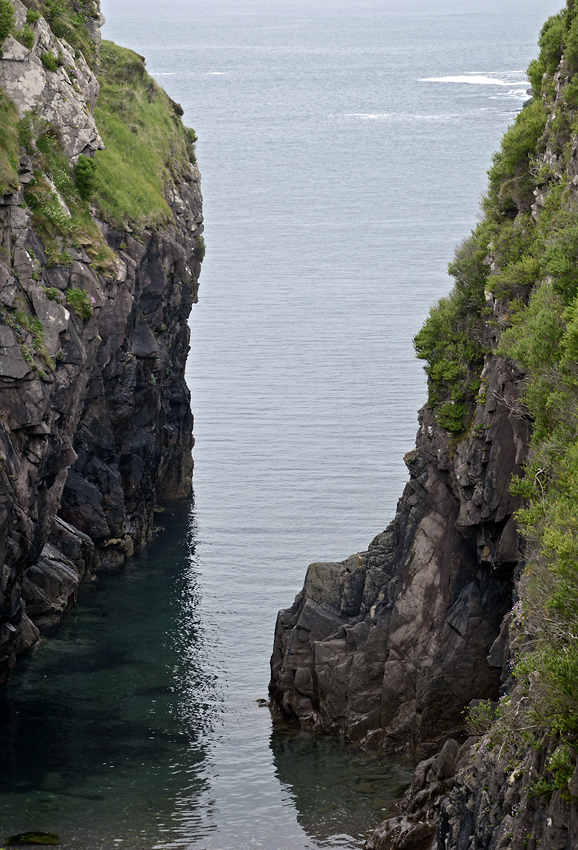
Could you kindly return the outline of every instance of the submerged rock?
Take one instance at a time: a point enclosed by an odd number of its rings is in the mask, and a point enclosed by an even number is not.
[[[59,837],[56,833],[36,832],[24,832],[9,837],[6,842],[9,845],[59,845],[60,843]]]

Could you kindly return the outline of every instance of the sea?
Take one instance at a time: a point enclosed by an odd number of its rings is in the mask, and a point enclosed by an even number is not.
[[[0,844],[11,834],[35,829],[57,833],[64,850],[308,850],[359,847],[408,784],[411,765],[287,727],[273,729],[266,701],[276,612],[292,603],[311,561],[342,559],[366,546],[391,520],[408,475],[402,457],[412,447],[427,386],[411,342],[430,309],[452,286],[446,270],[456,247],[477,223],[487,170],[503,133],[528,98],[526,74],[544,19],[560,9],[555,0],[101,0],[107,21],[102,35],[145,56],[149,72],[184,109],[184,121],[195,129],[204,200],[206,253],[197,305],[193,307],[187,375],[195,417],[194,496],[188,501],[168,504],[152,544],[119,571],[83,588],[77,607],[16,670],[0,696]]]

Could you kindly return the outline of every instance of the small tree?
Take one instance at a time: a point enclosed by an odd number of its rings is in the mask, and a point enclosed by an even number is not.
[[[11,32],[15,23],[15,10],[10,0],[0,0],[0,45]]]

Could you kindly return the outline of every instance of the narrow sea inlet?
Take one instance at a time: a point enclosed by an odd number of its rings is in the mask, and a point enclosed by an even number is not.
[[[408,780],[408,769],[374,755],[348,751],[334,740],[315,740],[293,729],[271,731],[268,711],[234,678],[227,687],[214,663],[226,650],[226,642],[215,629],[200,593],[194,508],[181,503],[169,506],[161,520],[162,529],[149,549],[127,568],[84,589],[79,606],[17,670],[0,700],[0,745],[4,755],[0,783],[0,824],[5,834],[34,829],[59,832],[63,847],[81,850],[113,848],[264,847],[282,850],[298,847],[355,847]],[[231,605],[235,590],[223,590],[222,604]]]
[[[390,521],[407,475],[402,456],[413,447],[417,410],[425,400],[424,378],[411,343],[432,304],[451,288],[445,266],[476,220],[476,208],[498,140],[527,97],[525,75],[544,17],[558,10],[559,0],[429,2],[265,2],[108,0],[104,36],[145,55],[149,71],[184,108],[184,119],[198,133],[197,156],[202,170],[207,252],[192,327],[188,374],[195,416],[194,504],[169,504],[152,545],[121,569],[82,589],[78,605],[32,657],[22,660],[0,698],[0,837],[34,828],[60,833],[64,850],[199,848],[203,850],[302,850],[358,846],[409,777],[407,767],[288,729],[273,732],[268,710],[257,702],[267,697],[268,668],[276,611],[289,605],[301,587],[308,562],[343,558],[362,549]]]

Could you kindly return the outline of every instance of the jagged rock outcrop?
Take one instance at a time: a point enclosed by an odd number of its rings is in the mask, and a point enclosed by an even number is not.
[[[342,734],[347,740],[422,757],[436,752],[449,735],[465,736],[463,710],[473,698],[497,698],[504,659],[500,630],[504,616],[511,606],[513,573],[521,559],[513,514],[518,504],[508,491],[512,474],[519,474],[528,446],[528,425],[517,409],[520,375],[505,359],[488,356],[482,378],[482,391],[468,438],[459,440],[440,427],[427,407],[421,411],[416,448],[404,458],[411,475],[391,526],[373,540],[368,550],[340,563],[310,565],[303,590],[291,608],[280,612],[276,629],[270,689],[273,705],[286,716],[319,731]],[[495,301],[496,316],[500,315],[500,303]]]
[[[6,678],[17,654],[38,640],[38,630],[56,622],[74,603],[80,582],[92,580],[95,570],[115,566],[148,541],[154,529],[154,511],[159,500],[187,495],[192,484],[192,416],[184,372],[189,343],[188,316],[197,294],[201,260],[202,215],[199,171],[194,162],[171,162],[172,185],[166,187],[171,219],[166,225],[122,232],[97,219],[103,264],[98,265],[86,237],[60,247],[60,253],[50,252],[35,228],[25,192],[33,179],[32,157],[23,154],[19,169],[19,187],[0,198],[0,587],[0,683]],[[8,35],[0,59],[0,83],[23,116],[33,109],[36,123],[51,128],[71,164],[103,147],[92,112],[98,93],[98,81],[81,54],[55,35],[42,16],[34,24],[34,46],[30,50]],[[99,11],[96,3],[87,27],[99,44]],[[57,71],[50,71],[40,57],[47,51],[59,56]],[[63,216],[71,215],[53,183],[51,202],[60,204]],[[25,21],[26,7],[16,0],[17,27]]]
[[[436,305],[416,339],[416,351],[427,363],[430,405],[422,410],[416,450],[406,457],[411,476],[392,525],[363,552],[340,564],[313,564],[293,607],[279,614],[270,682],[273,710],[319,731],[343,734],[346,739],[420,757],[411,788],[366,844],[372,850],[570,850],[578,845],[577,599],[578,361],[577,193],[578,179],[578,4],[568,0],[566,8],[546,22],[540,36],[540,55],[528,68],[533,95],[507,132],[491,167],[483,217],[449,269],[457,282],[451,294]],[[478,389],[480,353],[489,349]],[[518,540],[518,521],[527,538]]]
[[[546,765],[549,743],[544,741],[539,749],[528,748],[522,763],[513,765],[506,757],[487,751],[483,744],[474,747],[466,764],[461,766],[449,797],[442,801],[432,850],[522,850],[541,847],[550,850],[570,850],[578,845],[578,810],[572,797],[578,796],[578,768],[574,772],[569,789],[555,791],[547,800],[540,794],[532,791],[538,781],[548,774]]]
[[[0,86],[15,104],[21,117],[28,112],[35,112],[50,124],[60,127],[63,146],[70,159],[75,160],[82,154],[89,154],[103,147],[93,115],[99,87],[94,71],[89,67],[82,53],[76,53],[64,39],[57,38],[44,18],[40,17],[34,27],[34,44],[30,50],[9,34],[2,47],[2,58],[0,62]],[[16,28],[21,29],[26,24],[27,7],[19,0],[14,0],[16,15]],[[96,40],[100,40],[100,26],[104,21],[95,4],[93,35]],[[59,64],[55,71],[50,70],[41,59],[48,54],[58,60]]]
[[[455,785],[456,775],[459,770],[469,764],[471,755],[472,738],[460,746],[454,739],[449,738],[439,753],[419,763],[414,773],[412,784],[399,802],[395,805],[390,817],[379,826],[370,836],[366,845],[367,850],[426,850],[430,850],[441,805]]]

